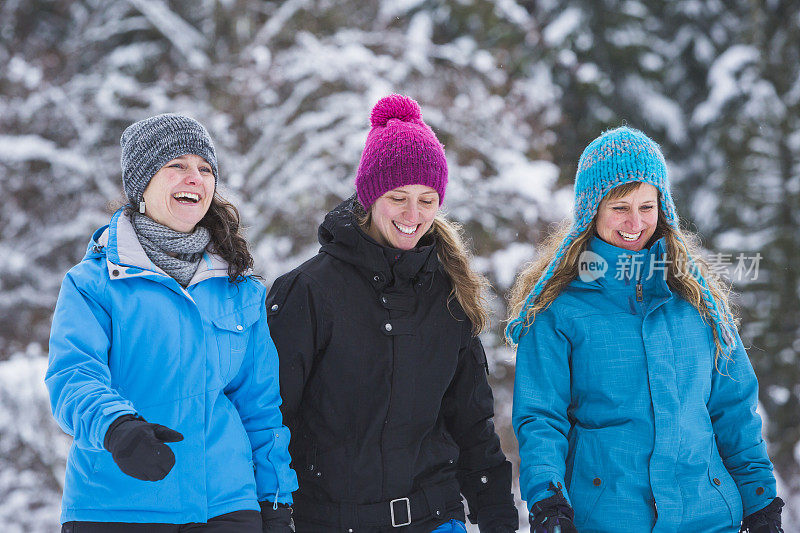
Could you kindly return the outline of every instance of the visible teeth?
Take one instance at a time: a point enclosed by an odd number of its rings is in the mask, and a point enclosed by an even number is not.
[[[633,234],[624,232],[620,230],[618,230],[619,234],[623,237],[624,240],[629,241],[633,241],[637,239],[638,239],[642,232],[641,231],[637,233]]]
[[[408,235],[413,234],[416,230],[418,226],[419,225],[413,226],[407,226],[400,224],[396,222],[393,222],[393,223],[397,229],[401,231],[403,233]]]
[[[193,202],[198,202],[200,198],[198,194],[189,192],[178,192],[173,195],[174,198],[178,200],[185,199],[189,200]]]

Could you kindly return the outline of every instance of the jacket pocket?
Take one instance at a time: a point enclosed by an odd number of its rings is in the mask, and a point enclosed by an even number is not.
[[[727,470],[720,456],[716,443],[716,439],[714,435],[711,442],[712,451],[709,463],[708,474],[708,479],[712,491],[716,491],[722,498],[725,502],[730,516],[730,526],[738,528],[742,519],[743,511],[743,506],[740,493],[732,477]]]
[[[337,494],[346,499],[350,493],[350,487],[354,482],[354,478],[368,477],[375,480],[376,473],[375,469],[364,469],[354,470],[352,454],[348,453],[347,445],[340,444],[332,448],[325,448],[313,442],[308,450],[302,471],[296,473],[304,479],[299,482],[306,489],[310,489],[306,494],[310,496],[320,494]]]
[[[601,470],[602,460],[597,449],[597,442],[592,432],[575,426],[575,441],[572,469],[567,488],[575,513],[575,524],[579,531],[589,519],[601,496],[605,489],[608,479]]]
[[[124,509],[154,511],[169,513],[177,513],[181,511],[181,493],[180,488],[181,478],[186,476],[187,472],[185,464],[188,458],[178,450],[179,443],[168,444],[175,454],[176,463],[164,479],[155,482],[139,480],[123,473],[114,461],[111,453],[106,451],[91,451],[92,474],[69,486],[69,493],[80,492],[71,499],[76,506],[106,512],[108,517],[115,509]],[[74,480],[68,475],[66,482],[70,483]]]
[[[223,383],[228,383],[239,371],[251,334],[251,328],[261,315],[261,304],[256,304],[227,315],[212,318],[212,322],[215,327],[215,333],[218,350],[218,368],[219,376]]]

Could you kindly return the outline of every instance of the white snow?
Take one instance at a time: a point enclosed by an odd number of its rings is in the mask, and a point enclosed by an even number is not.
[[[741,92],[742,88],[738,78],[742,70],[750,64],[759,60],[758,50],[751,46],[743,45],[734,45],[720,55],[715,61],[709,72],[708,83],[711,88],[707,99],[695,109],[692,119],[694,123],[701,126],[708,123],[718,116],[725,104],[732,98]]]
[[[38,86],[42,80],[42,69],[26,62],[25,59],[19,56],[13,56],[6,66],[9,80],[23,84],[27,89],[32,89]]]
[[[46,161],[55,167],[64,167],[69,170],[84,174],[89,172],[90,166],[86,159],[72,150],[59,148],[54,142],[36,135],[0,135],[0,161],[17,162],[36,160]]]
[[[576,7],[566,7],[556,19],[548,24],[543,33],[544,40],[549,46],[556,47],[562,44],[564,40],[580,26],[583,22],[584,16],[580,9]]]
[[[422,74],[429,75],[433,74],[433,67],[429,60],[433,27],[433,22],[430,15],[424,11],[420,11],[414,15],[411,19],[407,33],[408,43],[405,54],[405,59],[408,65],[419,70]]]
[[[511,287],[522,265],[534,259],[534,255],[535,247],[531,244],[526,243],[512,242],[507,247],[492,254],[489,259],[494,276],[497,282],[500,287]]]
[[[204,50],[208,40],[197,30],[177,15],[162,0],[127,0],[133,5],[158,29],[187,60],[190,67],[200,69],[205,68],[211,63]]]
[[[501,16],[507,19],[517,25],[522,26],[528,25],[531,21],[531,17],[526,10],[518,3],[514,0],[494,0],[496,12]]]

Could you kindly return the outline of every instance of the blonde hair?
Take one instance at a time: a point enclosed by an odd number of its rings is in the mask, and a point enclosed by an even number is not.
[[[435,238],[437,256],[445,272],[450,279],[452,287],[448,297],[447,304],[449,309],[450,302],[455,298],[472,324],[472,335],[476,336],[489,326],[489,315],[486,305],[485,295],[490,286],[488,280],[469,266],[472,255],[463,237],[463,230],[461,225],[447,219],[441,214],[437,214],[431,227],[425,235],[431,235]],[[364,212],[359,202],[354,202],[361,210],[355,213],[359,224],[364,231],[368,230],[371,224],[371,212]]]
[[[725,323],[735,329],[737,321],[732,311],[730,301],[731,287],[715,274],[701,255],[698,235],[669,225],[659,204],[658,223],[653,238],[665,237],[667,252],[667,283],[671,290],[677,293],[697,309],[703,319],[713,331],[715,347],[715,366],[719,372],[718,362],[720,355],[729,362],[730,357],[725,349],[725,340],[720,338],[704,298],[704,290],[698,279],[698,274],[704,279]],[[525,311],[524,328],[535,322],[536,314],[548,308],[557,297],[577,276],[580,255],[586,250],[589,242],[595,234],[597,214],[587,229],[576,238],[565,251],[563,257],[537,298]],[[555,257],[561,244],[571,231],[571,221],[565,221],[542,242],[537,259],[524,266],[509,293],[509,311],[507,323],[519,317],[528,296]],[[642,183],[637,181],[622,185],[611,190],[605,198],[609,200],[624,197],[639,187]]]

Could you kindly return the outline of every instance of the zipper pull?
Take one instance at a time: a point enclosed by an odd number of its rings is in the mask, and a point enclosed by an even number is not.
[[[636,301],[638,302],[642,302],[643,300],[643,290],[641,282],[636,283]]]

